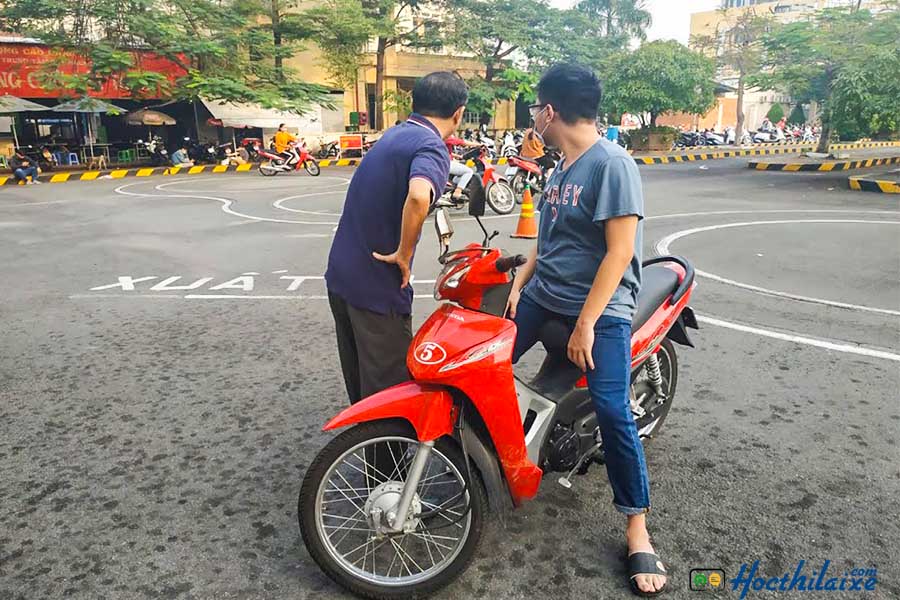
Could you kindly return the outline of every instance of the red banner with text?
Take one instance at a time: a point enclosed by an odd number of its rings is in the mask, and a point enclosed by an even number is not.
[[[56,98],[65,95],[64,90],[46,90],[40,86],[39,77],[41,68],[49,62],[63,58],[59,71],[66,74],[88,73],[89,69],[89,60],[73,52],[36,44],[20,44],[0,43],[0,95],[7,94],[23,98]],[[134,52],[136,69],[161,73],[173,82],[187,72],[177,63],[149,52]],[[121,99],[131,97],[127,89],[122,88],[114,78],[105,83],[100,91],[90,93],[94,97],[110,99]],[[143,97],[159,98],[160,94],[151,91]]]

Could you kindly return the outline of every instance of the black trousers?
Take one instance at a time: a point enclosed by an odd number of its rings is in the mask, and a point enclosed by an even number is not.
[[[411,315],[384,315],[352,306],[339,296],[329,292],[329,302],[335,323],[339,355],[344,379],[351,404],[382,390],[411,379],[406,364],[407,351],[412,340]]]

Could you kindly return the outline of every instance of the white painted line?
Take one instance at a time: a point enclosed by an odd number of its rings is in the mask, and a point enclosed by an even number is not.
[[[25,207],[46,205],[64,203],[72,202],[69,200],[58,200],[54,201],[32,202],[28,203],[6,204],[0,204],[0,208]]]
[[[207,196],[196,194],[161,194],[139,193],[127,191],[125,189],[135,185],[139,185],[146,182],[134,182],[117,187],[114,191],[121,195],[150,198],[191,198],[205,200],[213,200],[222,204],[221,210],[229,215],[261,222],[269,222],[289,224],[320,225],[336,225],[336,223],[328,223],[259,217],[242,213],[234,210],[231,207],[234,201],[226,198],[222,198],[214,196]],[[171,182],[158,185],[153,188],[159,191],[167,191],[166,186],[182,182]]]
[[[850,219],[839,220],[825,219],[812,219],[810,220],[792,220],[758,221],[722,224],[683,230],[669,235],[660,240],[656,245],[657,252],[662,255],[670,254],[670,245],[676,240],[702,232],[740,227],[746,227],[762,225],[795,224],[801,223],[806,224],[877,224],[900,225],[900,221],[860,220]],[[736,281],[726,278],[695,268],[696,274],[703,277],[726,284],[771,296],[859,311],[896,316],[900,316],[900,311],[859,305],[806,296],[773,290]]]
[[[900,215],[900,211],[862,211],[838,209],[773,209],[771,210],[735,210],[681,213],[655,215],[646,217],[644,220],[648,220],[702,216],[713,216],[739,214],[774,213],[790,214],[791,213],[827,213],[850,214],[860,215],[861,214],[890,214],[895,216]]]
[[[813,346],[835,351],[895,361],[900,361],[900,354],[829,340],[822,340],[794,334],[790,334],[744,325],[706,316],[699,315],[696,317],[699,322],[707,324],[779,340]]]

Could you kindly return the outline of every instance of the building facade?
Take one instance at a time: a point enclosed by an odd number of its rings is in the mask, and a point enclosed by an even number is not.
[[[337,90],[323,65],[322,51],[310,42],[307,49],[284,63],[296,71],[303,80],[332,88],[334,110],[323,110],[323,122],[325,131],[340,131],[351,125],[351,113],[363,113],[366,124],[360,130],[370,130],[374,127],[376,68],[376,42],[373,38],[369,43],[358,70],[357,85]],[[427,50],[397,45],[385,49],[384,95],[390,97],[409,95],[417,79],[435,71],[449,71],[457,73],[466,79],[485,75],[485,66],[472,56],[448,47]],[[516,128],[516,102],[504,101],[496,104],[493,118],[488,125],[489,129],[503,130]],[[439,22],[441,17],[435,7],[421,7],[415,18],[408,11],[398,20],[400,28],[411,30],[421,24],[422,17],[430,17]],[[399,107],[400,102],[383,102],[383,122],[387,128],[407,116],[406,111]],[[468,127],[477,128],[479,115],[467,112],[464,118]]]
[[[818,10],[827,8],[856,7],[878,10],[884,3],[880,0],[813,0],[722,0],[720,9],[693,13],[690,22],[690,46],[697,48],[697,39],[721,39],[727,29],[735,22],[737,17],[752,11],[760,15],[766,15],[784,23],[799,20]],[[736,122],[736,91],[723,93],[717,100],[717,105],[708,113],[700,117],[692,117],[681,115],[672,115],[661,121],[671,125],[684,125],[689,121],[702,128],[711,127],[720,130],[726,126],[734,126]],[[743,106],[746,128],[756,129],[774,104],[781,104],[786,115],[790,113],[793,101],[788,95],[771,90],[745,90]],[[737,74],[726,68],[720,68],[716,79],[724,86],[737,89]],[[807,120],[815,121],[815,107],[808,107]],[[707,48],[707,52],[715,52]]]

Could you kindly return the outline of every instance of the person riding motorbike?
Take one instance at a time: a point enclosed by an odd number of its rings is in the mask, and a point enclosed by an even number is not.
[[[543,141],[536,135],[533,126],[525,132],[521,147],[520,156],[527,159],[536,160],[545,155],[545,147]]]
[[[298,141],[298,138],[287,131],[286,125],[283,122],[279,127],[273,138],[274,148],[276,152],[284,156],[288,165],[294,165],[299,159],[299,155],[294,148],[294,144]]]
[[[460,155],[454,151],[459,147],[465,147],[472,148],[481,146],[478,142],[467,141],[454,135],[452,135],[444,140],[451,158],[450,169],[450,175],[451,179],[456,181],[456,186],[450,199],[455,203],[459,203],[462,195],[476,171],[460,160]]]

